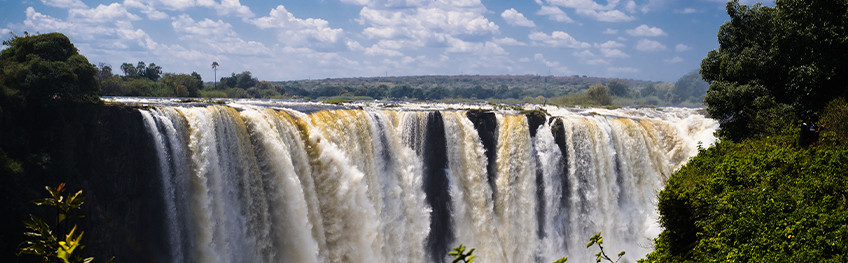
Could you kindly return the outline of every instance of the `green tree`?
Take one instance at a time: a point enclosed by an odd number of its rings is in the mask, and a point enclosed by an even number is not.
[[[214,71],[214,75],[213,80],[215,80],[214,86],[215,86],[217,90],[217,69],[219,66],[218,62],[214,61],[211,65]]]
[[[588,96],[594,101],[600,105],[609,105],[611,102],[611,98],[609,93],[607,87],[600,84],[595,85],[590,87],[587,91]]]
[[[848,53],[844,52],[848,46],[848,18],[848,0],[777,0],[773,8],[756,4],[748,7],[734,0],[727,3],[727,12],[731,19],[720,27],[718,34],[719,48],[709,52],[701,64],[701,76],[711,84],[704,101],[709,114],[721,122],[719,135],[736,141],[753,136],[771,134],[796,118],[821,109],[831,99],[846,95],[844,87],[848,74],[844,74]]]
[[[618,96],[623,97],[621,96],[626,96],[630,91],[629,85],[623,80],[617,78],[612,80],[607,84],[607,86],[611,95]]]
[[[23,98],[28,102],[46,102],[50,100],[88,101],[99,101],[100,84],[95,77],[98,69],[88,61],[86,57],[82,56],[66,36],[60,33],[52,33],[31,35],[27,33],[23,36],[12,35],[10,39],[3,41],[3,45],[10,46],[0,52],[0,85]]]
[[[675,82],[674,87],[669,92],[673,96],[667,96],[669,101],[676,104],[688,100],[694,103],[698,103],[702,102],[706,94],[707,89],[709,88],[709,84],[701,79],[701,76],[697,70],[695,70],[684,75]]]

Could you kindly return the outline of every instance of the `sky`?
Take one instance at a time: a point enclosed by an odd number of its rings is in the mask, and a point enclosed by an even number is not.
[[[212,62],[219,62],[217,77],[248,71],[261,80],[290,80],[357,77],[429,75],[522,75],[529,74],[567,76],[575,75],[673,82],[685,74],[698,69],[701,61],[709,51],[718,47],[716,35],[719,28],[728,18],[723,0],[335,0],[266,1],[238,0],[0,0],[0,39],[8,39],[11,34],[61,32],[68,36],[78,49],[92,64],[107,63],[118,73],[121,64],[142,62],[160,65],[164,72],[185,73],[197,72],[210,82],[215,73],[211,67]],[[753,4],[754,0],[742,0],[746,4]]]

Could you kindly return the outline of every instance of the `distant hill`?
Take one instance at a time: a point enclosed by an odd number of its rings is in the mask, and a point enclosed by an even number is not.
[[[377,87],[384,84],[389,88],[400,85],[407,85],[413,88],[428,88],[440,86],[448,89],[463,88],[472,88],[478,85],[486,89],[493,89],[505,84],[509,89],[518,88],[524,90],[532,89],[571,90],[584,90],[595,84],[605,84],[614,78],[589,77],[576,75],[570,76],[513,75],[456,75],[452,76],[440,75],[424,75],[426,76],[375,77],[335,78],[285,81],[272,82],[289,88],[299,88],[309,90],[330,86],[343,87]],[[628,79],[623,79],[631,88],[643,87],[651,83],[662,83],[649,81]]]

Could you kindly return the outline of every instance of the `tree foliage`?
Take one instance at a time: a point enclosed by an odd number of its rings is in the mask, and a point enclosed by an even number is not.
[[[600,105],[609,105],[611,102],[611,98],[607,88],[601,84],[597,84],[589,88],[587,91],[588,96],[593,100]]]
[[[711,84],[705,100],[709,114],[721,122],[720,135],[737,141],[757,135],[767,134],[795,119],[821,109],[829,100],[847,94],[843,86],[848,77],[845,73],[848,53],[844,52],[848,46],[848,1],[838,0],[777,0],[774,7],[760,5],[746,6],[734,0],[727,3],[727,11],[731,20],[722,25],[718,33],[719,48],[709,52],[701,65],[701,76]]]
[[[99,101],[99,84],[94,75],[98,71],[95,66],[89,63],[86,57],[82,56],[66,36],[60,33],[37,34],[31,35],[27,33],[23,36],[12,35],[10,39],[3,41],[3,45],[10,46],[0,52],[0,86],[3,86],[4,96],[17,96],[28,102],[46,102],[52,100],[87,101]]]
[[[823,113],[822,123],[828,127],[821,135],[819,146],[800,150],[794,146],[798,127],[790,124],[781,134],[736,143],[725,139],[713,147],[703,149],[684,166],[671,175],[664,190],[659,195],[660,224],[665,228],[656,240],[655,249],[644,262],[844,262],[848,259],[848,165],[848,146],[843,140],[845,131],[840,124],[848,122],[848,106],[842,98],[829,104]]]
[[[627,96],[630,92],[630,88],[628,84],[623,80],[617,78],[612,80],[606,85],[609,89],[610,94],[614,96]]]

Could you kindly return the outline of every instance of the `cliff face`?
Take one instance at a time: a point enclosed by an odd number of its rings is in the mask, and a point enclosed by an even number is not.
[[[13,115],[5,121],[3,145],[9,156],[22,164],[23,173],[3,175],[1,200],[13,204],[2,209],[4,230],[0,237],[3,251],[2,256],[5,262],[28,261],[26,254],[16,258],[16,250],[25,239],[22,220],[34,213],[51,225],[56,214],[48,207],[39,207],[27,201],[46,197],[45,185],[56,186],[63,182],[67,182],[68,192],[82,190],[87,199],[80,212],[85,218],[71,220],[71,224],[77,224],[87,235],[82,241],[100,262],[114,255],[119,262],[160,262],[168,248],[161,230],[162,204],[155,149],[151,146],[151,139],[136,108],[122,105],[101,105],[72,103],[29,108],[21,114]]]

